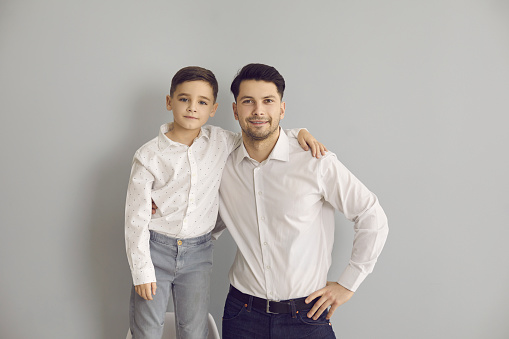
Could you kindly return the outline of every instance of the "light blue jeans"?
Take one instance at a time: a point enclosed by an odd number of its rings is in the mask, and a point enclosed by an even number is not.
[[[130,311],[130,328],[134,339],[160,339],[163,333],[164,319],[171,292],[175,309],[175,318],[177,333],[177,338],[186,339],[202,339],[208,337],[208,326],[207,321],[208,313],[210,276],[212,265],[213,246],[210,233],[196,238],[188,239],[176,239],[154,232],[150,230],[150,244],[151,258],[155,268],[157,283],[156,295],[150,300],[145,300],[138,295],[133,288],[131,292]]]

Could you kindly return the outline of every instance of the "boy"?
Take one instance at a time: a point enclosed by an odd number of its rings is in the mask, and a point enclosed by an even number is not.
[[[214,116],[218,106],[216,102],[218,85],[213,72],[199,67],[187,67],[180,70],[174,75],[166,102],[168,110],[173,111],[174,123],[161,126],[159,136],[142,146],[135,154],[127,193],[125,227],[126,249],[134,284],[131,295],[130,310],[130,328],[133,338],[161,338],[165,313],[171,291],[174,303],[177,337],[182,338],[206,338],[208,330],[207,323],[210,273],[212,265],[211,231],[215,226],[218,208],[218,191],[223,169],[229,154],[241,141],[241,136],[214,126],[204,126],[209,118]],[[306,139],[312,147],[316,147],[316,141],[305,130],[301,135],[307,135]],[[152,217],[152,200],[159,208]],[[317,155],[317,150],[313,148],[313,154]]]

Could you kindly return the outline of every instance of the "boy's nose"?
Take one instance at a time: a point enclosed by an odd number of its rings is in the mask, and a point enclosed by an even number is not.
[[[193,112],[197,111],[196,110],[196,105],[192,103],[190,103],[188,107],[188,111]]]

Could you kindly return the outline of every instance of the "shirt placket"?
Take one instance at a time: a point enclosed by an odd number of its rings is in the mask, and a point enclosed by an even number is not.
[[[257,218],[258,229],[261,252],[265,282],[265,291],[267,299],[276,300],[274,288],[274,274],[272,264],[272,255],[270,249],[271,240],[270,237],[266,206],[263,166],[259,166],[254,168],[254,183]]]
[[[188,204],[185,216],[183,220],[183,224],[181,234],[184,235],[189,235],[190,223],[190,214],[195,210],[196,206],[196,195],[198,176],[198,168],[197,163],[190,146],[187,152],[188,160],[190,168],[190,185],[189,194],[187,198]]]

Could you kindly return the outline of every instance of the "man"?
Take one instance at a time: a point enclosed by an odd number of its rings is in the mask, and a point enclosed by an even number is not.
[[[319,159],[314,159],[280,129],[279,122],[285,116],[285,104],[282,100],[285,86],[284,79],[275,68],[260,64],[249,64],[241,69],[232,83],[231,88],[235,101],[233,105],[234,116],[241,126],[243,142],[228,158],[223,174],[220,189],[220,215],[225,225],[218,227],[216,234],[226,225],[238,246],[237,254],[229,274],[231,285],[224,309],[223,326],[223,338],[335,338],[329,319],[337,308],[350,299],[361,283],[372,270],[385,242],[388,232],[387,219],[375,196],[329,152]],[[349,264],[336,282],[327,282],[327,274],[330,266],[334,235],[334,208],[340,211],[354,223],[355,233],[351,258]]]

